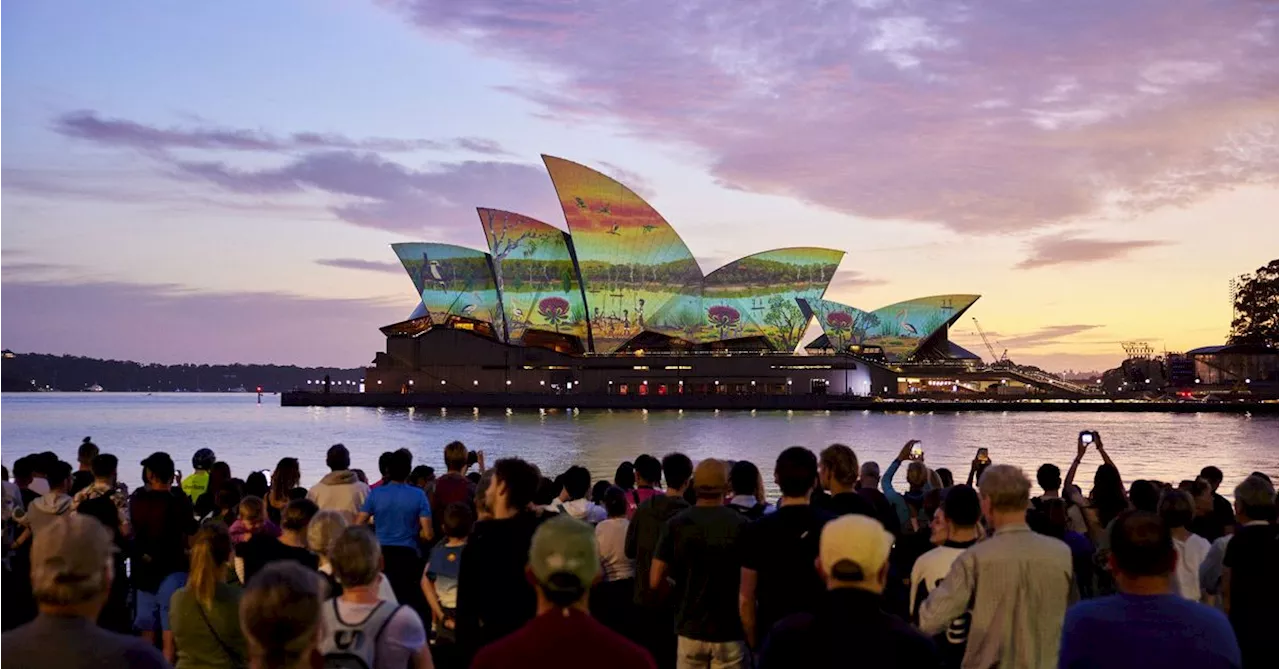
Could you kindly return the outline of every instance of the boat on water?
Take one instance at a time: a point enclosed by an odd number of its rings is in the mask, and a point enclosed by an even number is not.
[[[104,392],[105,389],[100,385],[96,383],[88,387],[84,390],[87,392]]]

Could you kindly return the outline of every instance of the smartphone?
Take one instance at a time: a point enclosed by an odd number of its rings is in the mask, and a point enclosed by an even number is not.
[[[918,459],[923,456],[924,452],[920,442],[916,442],[912,447],[911,451],[911,455],[912,459]]]
[[[990,460],[987,447],[978,449],[977,458],[981,464],[985,465],[990,463]]]
[[[1094,440],[1093,433],[1090,431],[1082,431],[1079,436],[1080,442],[1085,445],[1091,445]]]

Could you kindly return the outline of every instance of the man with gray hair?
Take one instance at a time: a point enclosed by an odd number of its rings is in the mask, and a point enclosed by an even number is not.
[[[981,508],[994,534],[957,557],[945,579],[933,591],[920,608],[920,628],[930,636],[943,632],[951,622],[967,612],[972,618],[962,667],[1051,667],[1057,664],[1062,624],[1068,604],[1075,598],[1071,552],[1064,542],[1032,532],[1025,520],[1032,485],[1021,469],[1010,465],[992,465],[985,470],[979,484]]]
[[[432,666],[425,629],[421,620],[411,607],[382,600],[379,595],[383,559],[377,537],[366,527],[357,525],[345,528],[334,540],[328,552],[333,575],[342,588],[342,595],[326,602],[322,609],[324,630],[319,649],[328,662],[359,660],[372,669],[426,669]]]
[[[40,668],[163,668],[169,666],[159,651],[135,637],[113,633],[97,626],[95,621],[108,598],[114,575],[112,534],[97,519],[87,515],[69,514],[54,519],[36,534],[31,552],[31,582],[40,613],[35,620],[0,636],[0,659],[6,669]]]

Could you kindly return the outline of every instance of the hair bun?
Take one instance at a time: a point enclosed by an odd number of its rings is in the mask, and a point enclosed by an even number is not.
[[[83,438],[82,443],[90,443],[91,441],[91,437],[87,436]]]

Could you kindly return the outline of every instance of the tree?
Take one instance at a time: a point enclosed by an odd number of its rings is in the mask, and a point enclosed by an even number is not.
[[[1234,296],[1234,316],[1228,343],[1233,344],[1251,343],[1275,346],[1278,338],[1277,327],[1278,288],[1280,284],[1280,260],[1272,260],[1268,265],[1258,268],[1253,275],[1244,274],[1239,277]]]
[[[856,316],[852,326],[852,336],[854,344],[861,345],[865,340],[868,334],[874,328],[880,326],[880,319],[873,312],[864,312],[860,311]]]
[[[803,314],[793,299],[779,295],[771,298],[768,303],[768,310],[763,319],[765,323],[776,329],[775,343],[781,348],[794,348],[806,324]]]

